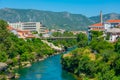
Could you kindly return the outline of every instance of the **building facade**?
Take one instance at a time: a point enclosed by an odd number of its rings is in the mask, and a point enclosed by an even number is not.
[[[89,27],[88,32],[89,30],[89,35],[90,33],[90,31],[103,31],[103,33],[106,37],[109,36],[109,41],[111,42],[115,42],[120,36],[120,20],[108,20],[102,23],[97,23],[90,26]]]
[[[46,27],[44,26],[39,22],[18,22],[16,23],[8,23],[10,27],[11,26],[16,29],[24,30],[28,30],[32,32],[35,31],[36,31],[40,34],[41,33],[45,33]]]
[[[24,30],[16,29],[10,26],[8,26],[7,29],[14,34],[19,38],[27,39],[28,38],[35,38],[35,36],[28,30]]]
[[[104,24],[104,26],[106,30],[112,28],[119,27],[120,23],[120,20],[107,20]]]
[[[90,30],[95,31],[104,31],[105,29],[103,23],[98,23],[94,24],[88,27],[89,31],[92,31]]]
[[[110,42],[114,42],[117,41],[117,40],[120,36],[120,29],[118,28],[111,28],[106,31],[107,35],[109,35],[109,40]]]

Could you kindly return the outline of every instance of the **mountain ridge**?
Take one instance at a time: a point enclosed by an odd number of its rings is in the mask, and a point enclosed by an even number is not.
[[[120,14],[118,13],[113,13],[115,12],[111,13],[105,14],[103,16],[103,20],[104,22],[111,19],[120,19]],[[94,22],[92,23],[96,23],[100,22],[100,16],[99,15],[97,16],[93,16],[88,18]]]
[[[41,22],[49,28],[56,28],[54,29],[60,28],[68,30],[86,30],[88,26],[88,25],[92,24],[91,20],[90,20],[85,16],[81,14],[74,14],[67,12],[59,12],[45,11],[41,10],[27,9],[16,9],[6,8],[4,9],[0,9],[0,19],[3,19],[10,22],[17,22],[21,21],[22,22],[33,21],[37,21]]]
[[[40,22],[48,28],[51,29],[59,29],[74,30],[87,30],[88,26],[94,23],[100,22],[100,16],[87,17],[84,15],[80,14],[76,14],[65,11],[61,12],[46,11],[44,10],[28,9],[21,9],[7,8],[4,8],[0,9],[0,19],[1,19],[5,20],[9,22],[20,22],[18,21],[25,22],[31,21],[36,22],[34,21],[39,22]],[[114,13],[111,13],[103,15],[103,19],[104,21],[110,19],[120,19],[120,14]]]

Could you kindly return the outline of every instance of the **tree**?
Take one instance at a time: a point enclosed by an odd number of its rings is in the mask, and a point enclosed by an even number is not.
[[[7,22],[3,21],[5,20],[0,20],[0,42],[4,41],[9,35],[9,33],[7,29],[8,25]]]
[[[77,35],[77,40],[79,48],[80,47],[85,47],[87,44],[88,39],[86,34],[81,33]]]
[[[62,37],[62,33],[58,32],[54,32],[53,34],[52,32],[52,36],[57,37]]]
[[[89,44],[91,48],[93,51],[97,51],[99,53],[104,52],[104,50],[114,50],[114,48],[113,44],[103,40],[92,40],[90,44]]]
[[[8,57],[6,53],[4,52],[0,52],[0,61],[3,62],[7,61]]]
[[[119,53],[120,53],[120,39],[116,42],[115,47],[115,51]]]
[[[92,40],[94,39],[98,39],[97,38],[103,35],[103,31],[91,31],[91,34]]]

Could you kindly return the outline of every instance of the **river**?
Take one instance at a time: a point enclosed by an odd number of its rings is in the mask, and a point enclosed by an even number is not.
[[[42,61],[37,62],[33,63],[31,67],[27,68],[25,68],[19,69],[18,74],[19,72],[20,76],[19,80],[77,80],[77,77],[76,77],[72,74],[68,72],[66,72],[66,71],[62,69],[62,65],[60,64],[60,60],[61,54],[58,54],[58,55],[50,57]],[[64,54],[69,52],[70,51],[64,53]]]

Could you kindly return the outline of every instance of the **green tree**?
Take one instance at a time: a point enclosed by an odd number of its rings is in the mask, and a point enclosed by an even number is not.
[[[0,61],[3,62],[7,61],[8,57],[6,53],[4,52],[0,52]]]
[[[120,53],[120,38],[115,44],[115,51],[119,53]]]
[[[87,43],[88,39],[86,34],[81,33],[77,35],[77,37],[78,47],[83,47],[87,46]]]
[[[57,37],[62,37],[62,33],[58,32],[54,32],[53,34],[52,32],[52,36]]]
[[[2,42],[6,40],[6,39],[9,35],[9,33],[7,29],[8,25],[7,22],[3,21],[5,20],[0,20],[0,42]]]

